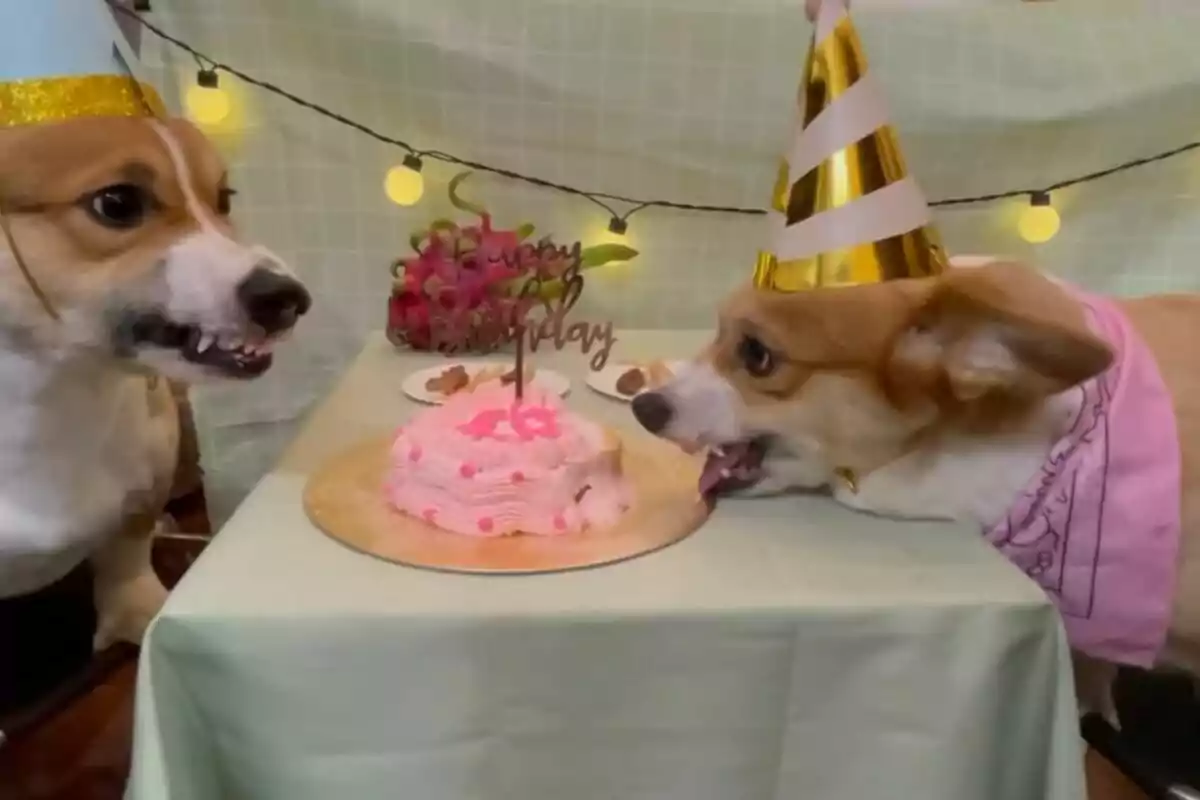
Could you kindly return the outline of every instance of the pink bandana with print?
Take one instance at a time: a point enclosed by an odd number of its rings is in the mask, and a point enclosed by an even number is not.
[[[1074,389],[1080,396],[1079,411],[1068,433],[1056,443],[1041,470],[1024,489],[1007,516],[987,532],[987,538],[1048,593],[1060,611],[1071,647],[1093,657],[1134,666],[1151,666],[1165,642],[1170,619],[1181,530],[1180,505],[1181,460],[1172,401],[1150,351],[1112,300],[1075,292],[1088,311],[1093,330],[1104,338],[1115,354],[1114,364],[1104,374]]]

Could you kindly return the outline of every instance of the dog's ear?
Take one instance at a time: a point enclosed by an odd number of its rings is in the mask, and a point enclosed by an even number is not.
[[[1082,306],[1061,286],[1024,265],[1001,262],[970,269],[951,270],[933,283],[929,293],[894,343],[886,369],[889,383],[902,393],[915,391],[960,402],[969,402],[993,395],[1025,400],[1055,394],[1102,373],[1114,358],[1108,346],[1089,330]]]

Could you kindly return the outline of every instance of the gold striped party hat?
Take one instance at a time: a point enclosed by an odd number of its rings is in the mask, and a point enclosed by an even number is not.
[[[880,84],[868,69],[860,40],[842,0],[821,0],[798,100],[797,117],[789,147],[779,166],[769,212],[769,246],[759,253],[753,278],[756,287],[789,293],[818,287],[858,285],[940,273],[947,268],[947,258],[932,224],[930,209],[916,180],[908,174],[895,131],[890,124]]]

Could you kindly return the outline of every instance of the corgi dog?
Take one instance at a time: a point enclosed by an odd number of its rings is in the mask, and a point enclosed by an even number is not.
[[[229,218],[232,191],[220,155],[198,129],[181,120],[97,116],[0,130],[0,408],[0,601],[38,592],[91,559],[98,611],[97,647],[118,639],[137,642],[166,596],[150,565],[150,534],[168,496],[176,465],[178,437],[177,410],[167,381],[251,380],[271,368],[273,347],[311,306],[310,294],[277,255],[239,238]]]
[[[889,517],[955,520],[975,525],[1055,600],[1073,646],[1081,705],[1113,716],[1109,686],[1118,663],[1200,668],[1200,376],[1190,344],[1200,341],[1200,296],[1183,294],[1120,300],[1089,295],[1012,260],[962,259],[941,275],[787,293],[744,288],[724,301],[713,341],[665,386],[634,398],[632,410],[642,427],[691,451],[709,451],[701,488],[708,493],[766,494],[819,489],[847,507]]]

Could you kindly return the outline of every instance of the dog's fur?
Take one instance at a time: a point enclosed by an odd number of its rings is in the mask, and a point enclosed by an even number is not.
[[[745,491],[752,494],[829,487],[837,500],[853,508],[893,517],[954,519],[989,525],[1004,515],[1074,416],[1068,389],[1106,370],[1112,359],[1107,345],[1092,334],[1078,301],[1058,283],[1025,266],[997,261],[951,271],[940,277],[786,294],[744,288],[724,303],[716,337],[699,358],[660,391],[673,413],[661,434],[687,447],[720,446],[768,433],[773,442],[764,462],[764,479]],[[1182,552],[1168,647],[1170,661],[1194,669],[1200,666],[1200,372],[1191,348],[1200,338],[1200,296],[1178,295],[1121,301],[1121,307],[1154,354],[1175,405],[1182,457]],[[755,336],[773,355],[775,368],[765,377],[751,376],[738,343]],[[1109,710],[1105,699],[1108,667],[1080,675],[1080,689],[1089,705]],[[841,477],[845,469],[855,476],[853,487]]]
[[[141,314],[211,333],[214,339],[253,341],[264,349],[270,339],[250,322],[237,297],[238,287],[256,267],[286,275],[286,266],[266,250],[239,242],[225,213],[225,168],[218,153],[198,130],[185,122],[127,118],[93,118],[0,130],[0,204],[16,250],[0,238],[0,530],[0,598],[27,593],[52,583],[89,556],[94,562],[99,620],[98,647],[118,638],[137,642],[166,595],[150,566],[151,531],[171,489],[178,445],[178,413],[167,380],[192,381],[215,373],[183,357],[179,349],[130,337]],[[133,184],[149,199],[143,220],[126,228],[100,224],[88,206],[103,187]],[[22,260],[51,307],[45,308],[19,266]]]

